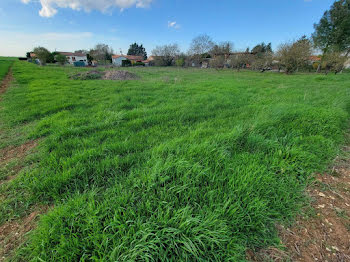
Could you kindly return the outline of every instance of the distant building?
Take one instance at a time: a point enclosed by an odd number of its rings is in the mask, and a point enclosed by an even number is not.
[[[154,56],[150,56],[149,58],[148,56],[148,59],[142,61],[145,65],[146,66],[150,66],[154,64],[155,57]]]
[[[128,60],[133,64],[138,62],[142,62],[144,60],[142,56],[124,55],[113,55],[112,58],[112,63],[117,66],[121,66],[123,65],[123,61]]]
[[[57,52],[60,54],[66,56],[68,64],[74,64],[74,62],[84,62],[86,66],[88,63],[87,55],[82,53],[78,53],[64,52]]]

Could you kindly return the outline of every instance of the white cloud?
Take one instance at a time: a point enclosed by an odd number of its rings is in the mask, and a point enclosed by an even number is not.
[[[178,22],[175,21],[168,21],[168,28],[180,29],[180,25],[176,23]]]
[[[121,9],[121,10],[135,6],[138,8],[146,8],[151,4],[153,0],[40,0],[42,8],[39,12],[40,16],[45,17],[52,17],[58,12],[57,8],[70,8],[74,10],[86,10],[84,11],[98,10],[102,12],[105,12],[111,9],[116,7]],[[20,0],[26,4],[34,0]]]

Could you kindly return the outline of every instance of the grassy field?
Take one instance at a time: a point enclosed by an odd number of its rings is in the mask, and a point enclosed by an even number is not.
[[[12,59],[4,58],[0,57],[0,82],[1,84],[1,80],[4,78],[8,71],[10,66],[12,65],[13,61]]]
[[[17,179],[1,187],[0,223],[25,215],[31,206],[45,204],[52,207],[50,212],[42,217],[36,230],[30,234],[30,240],[17,251],[16,259],[49,261],[244,261],[246,250],[279,244],[274,224],[289,221],[306,202],[303,192],[314,172],[323,170],[337,154],[348,125],[350,109],[350,74],[316,75],[302,74],[287,76],[283,74],[167,68],[130,68],[142,79],[122,82],[103,80],[82,81],[69,79],[68,75],[79,70],[74,68],[40,67],[24,62],[16,62],[12,68],[16,82],[7,91],[1,103],[1,117],[9,134],[0,141],[0,147],[8,146],[12,137],[18,144],[18,136],[28,140],[39,139],[38,154],[31,156],[30,168],[23,169]]]

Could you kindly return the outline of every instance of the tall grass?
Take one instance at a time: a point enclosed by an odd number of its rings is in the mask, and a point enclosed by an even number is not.
[[[2,80],[7,74],[9,69],[13,62],[13,60],[11,59],[0,57],[0,84]]]
[[[7,188],[8,197],[0,203],[2,222],[16,216],[16,210],[34,203],[53,203],[55,208],[43,217],[27,244],[18,254],[18,259],[48,261],[244,261],[246,249],[278,244],[274,225],[292,218],[304,202],[303,192],[313,172],[323,170],[336,154],[348,124],[350,75],[346,74],[335,76],[301,75],[287,76],[279,74],[206,70],[154,68],[130,69],[140,76],[141,80],[119,82],[95,80],[87,81],[70,80],[68,76],[74,69],[39,67],[24,63],[16,62],[13,69],[18,86],[10,89],[2,102],[4,118],[9,126],[34,123],[28,138],[35,139],[43,136],[40,161],[30,172],[25,172]]]

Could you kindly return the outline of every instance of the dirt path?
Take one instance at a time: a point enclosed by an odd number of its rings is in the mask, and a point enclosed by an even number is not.
[[[13,76],[12,69],[10,68],[8,73],[1,83],[0,88],[0,95],[2,95],[6,91],[10,84],[13,80]],[[0,96],[0,100],[1,102],[1,98]]]
[[[296,223],[292,228],[281,228],[280,233],[283,242],[286,246],[290,257],[293,261],[311,262],[316,261],[343,262],[350,261],[350,158],[349,160],[350,146],[345,148],[347,159],[338,159],[331,172],[324,174],[318,174],[314,185],[309,189],[309,193],[312,198],[312,206],[315,212],[311,217],[304,216],[299,218]]]
[[[246,257],[252,261],[299,262],[350,262],[350,145],[343,148],[343,157],[337,157],[333,167],[328,173],[321,174],[317,174],[315,182],[308,188],[308,194],[311,198],[311,207],[306,209],[302,216],[298,217],[295,223],[289,228],[278,226],[281,243],[285,247],[285,251],[274,248],[260,251],[258,253],[248,252]]]
[[[0,261],[4,261],[13,254],[13,252],[27,239],[27,233],[35,228],[40,215],[47,212],[49,208],[48,206],[34,206],[29,208],[27,216],[14,220],[8,221],[1,225],[0,226]],[[7,176],[0,181],[0,186],[4,186],[6,191],[6,185],[16,178],[21,169],[26,166],[25,159],[27,156],[33,152],[38,144],[38,139],[33,141],[29,141],[19,146],[10,146],[0,149],[0,167],[6,169]],[[3,95],[13,80],[12,70],[10,69],[7,75],[1,83],[0,88],[0,102]],[[0,198],[6,198],[6,193],[0,195]],[[13,162],[17,164],[9,165]],[[10,166],[10,168],[6,167]]]

